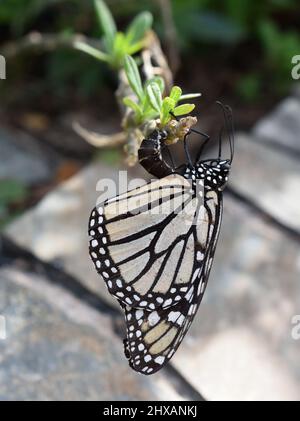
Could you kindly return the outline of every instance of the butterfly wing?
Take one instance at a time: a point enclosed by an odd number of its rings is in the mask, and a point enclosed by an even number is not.
[[[219,195],[217,206],[210,208],[215,209],[215,223],[213,226],[212,238],[204,258],[201,268],[198,272],[194,283],[191,285],[184,298],[177,303],[166,309],[160,308],[153,311],[129,307],[122,304],[124,309],[127,329],[127,337],[124,341],[125,354],[129,361],[129,365],[135,370],[144,374],[153,374],[169,361],[178,348],[189,328],[200,304],[206,287],[212,263],[217,241],[221,221],[222,205],[222,197]]]
[[[211,234],[208,229],[209,221],[209,209],[205,209],[203,196],[196,196],[189,181],[180,175],[175,174],[152,182],[105,202],[103,206],[95,208],[92,213],[89,224],[89,233],[92,238],[90,242],[90,254],[97,270],[103,277],[110,293],[125,304],[134,307],[152,310],[161,307],[166,308],[181,300],[186,294],[190,286],[195,280],[201,268]]]

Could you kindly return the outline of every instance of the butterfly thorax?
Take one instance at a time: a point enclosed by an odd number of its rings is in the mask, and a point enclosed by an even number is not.
[[[225,188],[228,178],[230,167],[228,160],[219,161],[215,161],[207,160],[199,163],[194,166],[187,165],[182,175],[187,179],[191,180],[194,190],[199,184],[203,186],[206,191],[207,190],[221,191]]]

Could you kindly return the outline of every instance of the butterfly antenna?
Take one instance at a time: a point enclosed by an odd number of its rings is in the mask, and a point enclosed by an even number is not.
[[[222,150],[222,136],[224,131],[224,127],[223,125],[219,134],[218,150],[218,159],[221,160]]]
[[[235,139],[234,134],[235,130],[234,128],[233,113],[231,107],[227,105],[226,107],[227,111],[228,120],[229,124],[229,133],[230,141],[232,145],[232,151],[231,162],[232,162],[234,155]]]
[[[215,103],[221,107],[224,119],[225,125],[226,130],[229,142],[230,150],[230,163],[232,162],[234,150],[233,140],[232,123],[232,111],[230,107],[229,106],[225,106],[222,102],[218,101]]]

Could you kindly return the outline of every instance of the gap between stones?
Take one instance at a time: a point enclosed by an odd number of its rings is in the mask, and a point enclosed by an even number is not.
[[[238,202],[242,204],[247,206],[249,210],[253,212],[258,217],[264,220],[271,225],[283,232],[295,241],[300,242],[300,233],[290,227],[279,221],[274,217],[253,202],[245,196],[237,191],[237,190],[231,187],[226,187],[225,198],[227,194],[228,195]],[[225,201],[226,203],[226,198]]]

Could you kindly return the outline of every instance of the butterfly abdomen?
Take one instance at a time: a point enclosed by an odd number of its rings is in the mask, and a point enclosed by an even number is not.
[[[142,141],[138,154],[139,161],[146,171],[151,174],[160,179],[169,175],[173,173],[172,168],[162,159],[161,150],[161,145],[166,137],[165,131],[154,130],[147,138]]]

